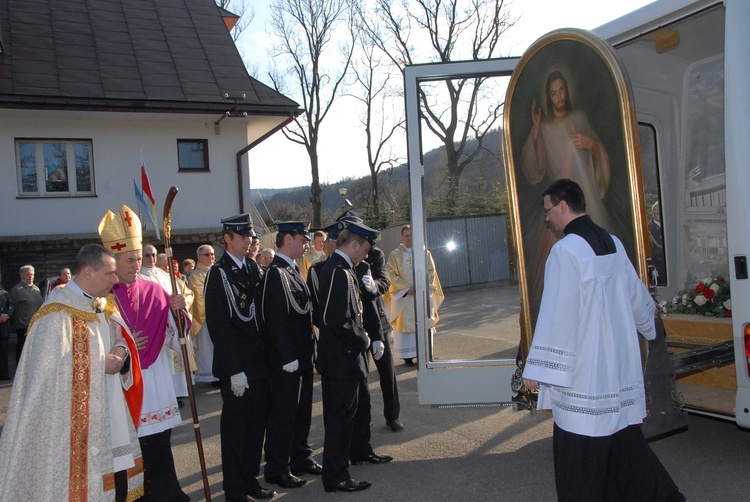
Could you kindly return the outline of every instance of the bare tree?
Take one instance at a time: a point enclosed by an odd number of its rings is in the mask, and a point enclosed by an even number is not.
[[[273,35],[279,39],[274,48],[272,55],[277,66],[269,74],[276,90],[301,99],[305,113],[294,120],[293,124],[282,130],[286,138],[305,147],[310,160],[312,177],[311,198],[313,209],[313,225],[318,228],[321,224],[321,196],[322,188],[320,184],[318,146],[320,127],[339,92],[351,64],[354,42],[349,38],[338,43],[338,57],[330,57],[328,49],[333,37],[343,33],[345,37],[351,37],[351,30],[335,31],[343,23],[351,23],[353,18],[351,5],[355,0],[275,0],[271,7],[271,26]],[[288,79],[293,81],[296,92],[288,93],[285,88]]]
[[[237,21],[231,31],[231,35],[234,42],[237,42],[241,35],[253,20],[255,15],[254,11],[251,6],[248,12],[248,5],[246,4],[246,0],[216,0],[217,6],[226,10],[229,12],[238,16]]]
[[[503,0],[403,0],[396,2],[389,0],[375,0],[379,20],[383,23],[383,32],[370,21],[365,28],[376,45],[399,67],[415,63],[486,59],[498,56],[500,38],[515,22]],[[485,136],[490,132],[501,116],[503,103],[495,96],[494,100],[483,100],[483,87],[487,81],[486,77],[446,80],[421,85],[419,91],[420,113],[428,129],[437,136],[446,149],[447,167],[451,195],[448,199],[457,200],[459,179],[465,167],[470,164],[482,149]],[[477,143],[468,149],[468,139],[476,139]],[[480,105],[489,101],[492,105]]]
[[[359,11],[357,24],[353,26],[355,30],[354,37],[358,42],[359,54],[352,67],[357,91],[349,94],[364,105],[364,112],[360,120],[365,127],[367,160],[371,179],[370,187],[371,197],[366,197],[368,208],[367,215],[370,222],[379,227],[385,226],[390,221],[390,214],[386,215],[381,214],[381,207],[379,181],[379,174],[383,168],[392,168],[403,162],[403,157],[397,154],[392,141],[404,138],[398,132],[403,131],[405,121],[402,101],[393,99],[402,94],[394,89],[396,77],[395,67],[377,48],[375,43],[366,29],[360,29],[368,15],[366,11]]]

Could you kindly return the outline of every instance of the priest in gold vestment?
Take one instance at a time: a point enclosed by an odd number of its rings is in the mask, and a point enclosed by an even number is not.
[[[115,261],[111,253],[101,246],[93,244],[82,247],[74,266],[75,279],[64,288],[55,288],[31,321],[25,346],[14,383],[0,445],[0,501],[37,500],[41,501],[64,500],[96,501],[133,500],[143,495],[142,461],[135,429],[141,405],[142,389],[136,347],[114,305],[104,299],[117,281]]]
[[[413,365],[417,354],[414,276],[411,226],[407,225],[402,229],[401,236],[402,243],[390,253],[387,263],[387,270],[391,283],[390,289],[384,299],[387,305],[387,313],[393,329],[395,357],[405,360],[406,365]],[[431,253],[427,251],[427,258],[428,279],[430,284],[430,328],[434,329],[439,319],[438,310],[444,299],[444,295]]]

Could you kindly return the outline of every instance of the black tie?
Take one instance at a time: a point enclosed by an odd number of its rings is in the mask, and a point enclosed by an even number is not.
[[[245,265],[244,261],[241,268],[244,273],[247,274],[248,272],[246,264]]]

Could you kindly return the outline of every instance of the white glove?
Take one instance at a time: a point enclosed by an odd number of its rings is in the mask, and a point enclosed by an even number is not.
[[[230,377],[231,387],[232,392],[234,393],[236,397],[242,397],[245,392],[245,390],[250,388],[249,387],[247,378],[246,373],[242,372],[237,374]]]
[[[378,340],[373,342],[372,343],[372,348],[373,356],[375,360],[379,360],[382,356],[384,354],[385,346],[383,341]]]
[[[281,368],[285,371],[291,373],[295,372],[299,367],[299,360],[295,360],[291,362],[286,364]]]
[[[364,275],[362,278],[362,283],[365,288],[369,293],[373,294],[377,293],[377,287],[371,275],[367,274],[369,275]]]

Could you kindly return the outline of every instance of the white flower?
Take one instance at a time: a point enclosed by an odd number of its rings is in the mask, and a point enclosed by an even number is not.
[[[702,306],[706,304],[708,300],[707,300],[705,296],[701,295],[699,295],[695,297],[694,301],[698,306]]]
[[[704,285],[708,286],[713,282],[713,278],[709,277],[705,278],[702,281]]]
[[[717,283],[713,282],[715,283],[711,284],[710,289],[712,289],[715,293],[719,293],[720,287]]]
[[[686,306],[688,304],[689,296],[688,294],[683,294],[682,299],[682,304]]]
[[[731,310],[731,299],[727,299],[723,304],[723,307],[727,310]]]

